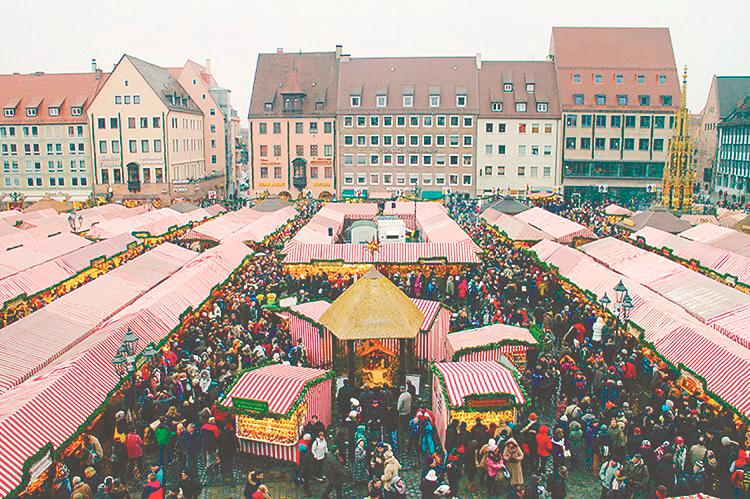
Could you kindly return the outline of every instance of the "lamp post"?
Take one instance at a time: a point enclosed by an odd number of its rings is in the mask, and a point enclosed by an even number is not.
[[[620,336],[619,331],[621,322],[625,327],[633,307],[632,300],[624,283],[620,280],[614,288],[615,296],[614,308],[611,311],[615,317],[616,321],[615,328],[615,346],[619,351],[620,345]],[[601,305],[608,311],[610,311],[609,307],[612,302],[605,292],[600,301]]]
[[[417,231],[417,203],[422,191],[421,187],[415,185],[414,190],[414,223],[415,235],[415,239],[417,239],[418,232]]]
[[[74,210],[68,217],[68,222],[71,228],[72,232],[77,233],[81,228],[83,224],[83,219],[81,215],[76,216],[76,212]]]
[[[129,406],[134,405],[134,390],[136,381],[135,374],[139,368],[137,355],[139,338],[131,329],[128,329],[122,338],[121,344],[117,350],[111,362],[115,372],[121,380],[130,379],[131,385],[126,394],[126,400]],[[149,363],[158,356],[158,352],[153,342],[147,345],[141,353],[146,362]]]

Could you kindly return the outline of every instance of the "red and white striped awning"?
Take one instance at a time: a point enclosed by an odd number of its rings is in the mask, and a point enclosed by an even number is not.
[[[525,328],[510,325],[500,324],[492,324],[481,328],[470,329],[454,332],[447,335],[448,358],[452,358],[453,354],[463,349],[478,347],[495,343],[500,343],[504,341],[520,341],[531,344],[538,344],[533,335]]]
[[[299,396],[305,384],[314,379],[324,375],[327,371],[319,369],[278,364],[264,367],[246,372],[229,391],[227,395],[220,404],[228,409],[233,407],[233,398],[242,398],[267,402],[270,412],[277,414],[286,414],[290,409]]]
[[[451,405],[459,407],[465,405],[465,396],[478,394],[501,393],[513,395],[520,404],[525,403],[525,398],[519,384],[510,370],[497,362],[489,361],[480,361],[476,362],[441,362],[434,364],[442,375]]]
[[[487,220],[489,224],[493,225],[500,231],[505,233],[511,240],[518,241],[538,241],[546,239],[555,239],[548,234],[513,216],[501,213],[494,210],[485,210],[494,212],[494,214],[489,214]]]
[[[346,263],[417,263],[423,260],[444,259],[449,263],[480,263],[477,254],[482,251],[473,241],[467,240],[462,242],[452,243],[428,243],[424,242],[410,243],[381,243],[379,251],[373,253],[368,250],[367,245],[361,244],[308,244],[292,241],[285,246],[284,264],[305,263],[311,263],[315,261],[340,261]]]
[[[578,237],[590,239],[597,239],[596,234],[590,229],[578,223],[550,212],[539,207],[535,207],[515,215],[515,218],[525,222],[551,236],[556,241],[562,243],[571,243],[573,239]]]

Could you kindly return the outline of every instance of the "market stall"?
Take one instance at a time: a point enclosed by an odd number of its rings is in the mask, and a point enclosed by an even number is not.
[[[236,433],[243,452],[291,462],[295,462],[297,450],[295,445],[301,435],[302,428],[312,416],[317,416],[327,427],[331,421],[331,396],[333,372],[320,369],[274,364],[246,371],[233,386],[220,404],[236,416]]]
[[[497,361],[503,356],[513,363],[517,368],[522,370],[527,362],[527,350],[538,347],[538,342],[530,332],[525,328],[502,324],[493,324],[483,327],[454,332],[447,335],[446,354],[445,360],[456,361]]]
[[[516,422],[517,408],[526,404],[526,397],[513,372],[496,361],[480,361],[478,362],[440,362],[432,364],[433,381],[432,386],[432,409],[435,416],[435,430],[441,442],[445,442],[445,434],[447,426],[451,420],[456,419],[460,422],[466,422],[471,428],[477,417],[481,417],[484,424],[494,423],[499,426]]]

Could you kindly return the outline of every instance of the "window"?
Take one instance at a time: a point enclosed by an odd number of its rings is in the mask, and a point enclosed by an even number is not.
[[[501,102],[492,102],[491,105],[491,111],[494,112],[502,112],[503,110],[503,103]]]
[[[387,166],[391,166],[393,163],[393,158],[392,154],[384,154],[382,157],[382,159],[383,165]]]
[[[458,135],[452,135],[450,136],[449,137],[449,145],[452,147],[458,147],[460,139]]]
[[[552,151],[552,146],[550,145],[545,145],[544,148],[543,152],[544,156],[550,156]]]
[[[596,115],[595,118],[595,126],[598,128],[606,128],[607,120],[607,116],[605,115]]]
[[[259,123],[259,133],[260,135],[264,135],[267,134],[267,123],[261,122],[263,123]]]
[[[531,166],[530,169],[530,177],[533,178],[538,178],[538,167],[536,166]]]
[[[526,155],[526,145],[518,145],[518,156],[520,156],[522,157]]]
[[[529,93],[533,93],[535,90],[535,84],[533,83],[526,83],[526,91]]]
[[[464,186],[468,186],[472,185],[472,175],[470,174],[466,174],[462,175],[462,185]]]
[[[526,176],[525,175],[525,166],[517,166],[517,176],[522,177]]]
[[[382,138],[382,145],[385,146],[392,146],[393,144],[393,139],[392,135],[383,135]]]
[[[603,78],[601,74],[595,74],[594,77],[594,83],[599,84],[600,84],[603,82]]]
[[[505,93],[511,93],[513,90],[513,84],[511,83],[506,83],[503,85],[503,89]]]
[[[153,148],[154,152],[162,152],[162,143],[160,139],[155,139],[154,141]]]
[[[132,153],[136,153],[137,151],[137,144],[136,140],[129,140],[129,152]]]
[[[49,117],[50,116],[59,116],[59,107],[50,107],[48,110]]]
[[[304,145],[296,145],[295,148],[295,155],[298,156],[304,156]]]
[[[324,121],[324,134],[331,134],[332,132],[332,122],[330,122],[326,121],[325,123]],[[276,131],[276,127],[277,123],[274,123],[274,133],[278,133]]]
[[[667,82],[667,76],[663,74],[659,74],[661,75],[658,75],[658,84],[663,85],[665,85]]]
[[[439,107],[440,105],[440,95],[436,95],[434,94],[429,96],[429,106],[432,107]]]
[[[380,136],[378,135],[370,135],[370,145],[373,146],[378,146],[379,144],[379,140]]]
[[[625,128],[635,128],[636,124],[636,117],[633,115],[628,115],[626,116],[625,117]]]
[[[654,128],[663,129],[665,126],[665,117],[663,116],[654,116],[653,123],[654,121]]]
[[[442,147],[446,145],[446,136],[444,135],[436,135],[435,138],[435,144],[440,147]]]
[[[357,154],[356,157],[356,161],[357,165],[363,166],[366,165],[367,156],[364,154]]]
[[[649,139],[645,138],[641,138],[640,140],[639,138],[639,145],[638,147],[639,151],[648,151],[649,149]]]
[[[645,75],[638,75],[637,74],[636,79],[637,84],[641,85],[645,84],[646,79]]]
[[[100,140],[99,143],[99,151],[102,155],[103,154],[107,153],[107,142],[104,140]]]
[[[260,150],[260,157],[267,157],[268,155],[268,146],[266,145],[260,145],[259,152]]]
[[[11,108],[5,108],[4,111],[4,116],[7,117],[11,117],[15,116],[15,109]],[[33,180],[29,178],[28,180],[30,181]]]
[[[584,114],[582,115],[581,116],[581,127],[591,127],[592,125],[592,115],[588,114]]]
[[[441,115],[437,116],[436,115],[435,122],[437,127],[445,127],[446,125],[446,117]]]
[[[527,103],[525,102],[517,102],[515,108],[516,108],[516,112],[526,112],[527,108]]]
[[[278,179],[282,178],[282,168],[280,167],[274,167],[274,178]]]
[[[378,173],[371,173],[370,176],[370,184],[373,185],[378,185],[380,177]]]
[[[613,128],[619,128],[621,127],[621,123],[622,117],[619,115],[612,115],[610,118],[610,127]]]
[[[419,163],[419,155],[413,154],[411,155],[409,155],[409,165],[412,166],[417,166]]]
[[[504,145],[498,145],[498,155],[504,155],[506,152],[506,146]]]
[[[468,128],[474,127],[473,126],[473,117],[471,116],[463,116],[463,127]]]
[[[377,115],[373,115],[371,116],[370,117],[370,127],[379,127],[380,123],[380,117]]]
[[[316,122],[310,122],[309,125],[309,130],[311,134],[316,134],[318,131],[318,123]]]
[[[591,148],[591,138],[589,137],[581,137],[580,140],[580,149],[585,150],[590,150]]]
[[[576,148],[576,141],[575,137],[567,137],[566,140],[566,149],[571,150],[575,150]]]
[[[295,122],[295,132],[296,134],[300,134],[304,133],[304,123],[302,122]]]
[[[424,115],[422,118],[422,126],[425,127],[432,127],[433,123],[433,116],[431,115]]]
[[[604,150],[606,145],[606,139],[604,138],[595,138],[595,149],[598,150]]]
[[[660,138],[657,138],[653,140],[653,150],[656,151],[663,151],[664,149],[664,139]]]
[[[484,175],[486,176],[490,176],[492,175],[493,167],[491,166],[485,166],[484,171]],[[481,174],[481,171],[480,172]]]
[[[672,96],[670,95],[661,95],[660,97],[662,106],[671,106],[673,101],[672,100]]]
[[[473,136],[471,135],[464,135],[463,138],[463,146],[466,147],[471,147],[473,144]]]
[[[118,105],[122,104],[122,96],[121,96],[118,95],[114,97],[114,101],[116,105]]]
[[[459,107],[466,107],[467,103],[467,96],[463,94],[460,94],[456,95],[456,106]]]
[[[449,122],[449,126],[452,127],[458,127],[460,122],[459,117],[460,116],[450,116]]]
[[[273,156],[276,157],[280,157],[281,155],[281,145],[280,145],[276,144],[278,145],[273,145]]]
[[[650,104],[650,96],[648,95],[639,95],[639,104],[642,106],[649,106]]]
[[[267,102],[265,103],[264,104],[264,109],[267,113],[268,112],[272,111],[273,107],[273,104],[268,102]],[[266,172],[266,177],[263,178],[267,178],[267,168],[265,168]],[[261,168],[261,172],[263,169],[264,168]]]
[[[539,155],[539,146],[537,145],[532,145],[531,148],[531,155]]]
[[[387,103],[387,95],[377,95],[376,98],[376,107],[380,108],[385,107],[386,107]]]
[[[601,106],[606,105],[606,95],[604,94],[596,94],[595,99],[596,105],[597,105]]]
[[[113,117],[111,118],[110,119],[110,128],[114,129],[118,128],[118,118],[114,117]]]
[[[147,153],[148,151],[149,153],[149,148],[150,142],[147,140],[141,140],[141,152]]]
[[[353,117],[351,116],[344,116],[343,119],[343,127],[345,128],[349,128],[353,127],[354,123]]]
[[[634,139],[632,138],[625,138],[623,143],[624,147],[623,147],[625,151],[630,151],[634,150]]]
[[[117,140],[112,140],[111,143],[111,147],[112,153],[117,154],[121,153],[120,152],[120,142]]]
[[[617,84],[621,84],[624,82],[624,78],[622,74],[616,74],[615,77],[615,83]]]
[[[458,166],[459,162],[459,156],[457,155],[449,155],[449,159],[448,157],[449,162],[449,166]]]
[[[572,78],[573,83],[578,84],[580,84],[581,80],[581,78],[580,74],[574,74],[573,73]]]
[[[422,145],[425,147],[431,147],[433,142],[432,140],[432,136],[430,135],[423,135],[422,140]]]
[[[367,136],[365,135],[357,135],[356,139],[358,147],[359,146],[365,146],[367,143]]]
[[[409,126],[412,127],[418,127],[419,125],[419,116],[415,116],[413,115],[409,117]]]
[[[351,107],[356,108],[360,107],[361,97],[358,95],[354,95],[350,96],[350,103]]]
[[[649,116],[640,116],[639,124],[640,128],[650,128],[651,122],[651,117]]]
[[[160,117],[153,117],[152,120],[152,128],[160,128],[160,122],[161,124]]]
[[[569,127],[573,127],[573,128],[577,126],[577,115],[573,114],[569,114],[567,115],[566,116],[566,126]]]
[[[125,96],[124,97],[124,104],[130,104],[131,100],[131,97],[127,95]]]
[[[402,101],[403,107],[412,107],[413,105],[413,95],[403,95],[402,97]]]
[[[428,154],[426,154],[422,156],[422,165],[426,167],[432,166],[432,155]]]
[[[548,110],[548,103],[544,102],[538,102],[536,106],[536,108],[537,112],[542,113],[547,112]]]
[[[140,104],[140,96],[138,95],[134,95],[133,98],[133,104]],[[211,113],[213,116],[213,110],[212,108],[212,113]]]
[[[31,107],[26,109],[26,115],[29,117],[33,117],[37,116],[37,108]]]
[[[71,115],[74,116],[81,116],[82,114],[82,108],[80,107],[72,107],[71,110]]]
[[[385,127],[392,127],[393,125],[393,117],[391,116],[383,116],[382,119],[382,126]]]
[[[583,105],[584,103],[584,95],[582,94],[574,94],[573,97],[575,106],[576,105]]]
[[[369,158],[369,164],[373,166],[375,166],[379,164],[379,159],[380,159],[378,154],[371,154]]]

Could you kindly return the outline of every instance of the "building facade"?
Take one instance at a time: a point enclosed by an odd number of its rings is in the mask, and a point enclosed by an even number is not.
[[[583,196],[594,196],[603,191],[610,197],[628,199],[659,190],[666,157],[668,141],[674,130],[674,115],[679,97],[679,83],[669,30],[665,28],[553,28],[550,55],[555,64],[562,111],[563,182],[566,196],[577,193]]]
[[[94,182],[90,130],[87,120],[87,112],[96,94],[106,81],[108,76],[97,69],[94,63],[91,73],[63,74],[47,74],[43,73],[0,75],[0,104],[4,108],[0,117],[0,198],[14,202],[32,202],[45,197],[83,201],[91,195]]]
[[[476,166],[476,192],[481,195],[496,192],[508,195],[521,196],[536,192],[555,192],[561,184],[560,164],[561,118],[554,65],[551,61],[527,62],[502,62],[486,61],[481,64],[479,74],[479,113],[477,131]]]
[[[336,191],[335,165],[336,103],[339,59],[342,51],[338,46],[336,52],[296,53],[285,53],[280,48],[276,53],[259,54],[257,63],[249,113],[249,157],[251,165],[250,188],[253,192],[296,197],[309,194],[313,196],[333,196]]]
[[[108,194],[117,199],[159,199],[167,201],[178,198],[199,199],[207,195],[208,191],[223,188],[223,179],[210,179],[205,160],[204,115],[186,90],[168,70],[125,54],[98,93],[88,111],[88,119],[92,131],[95,189],[98,194]]]
[[[718,144],[716,170],[715,187],[718,194],[723,199],[744,204],[750,199],[750,95],[744,97],[743,101],[718,124]]]
[[[476,192],[476,125],[479,106],[477,90],[479,57],[423,57],[419,58],[342,58],[340,65],[338,108],[339,115],[338,166],[342,196],[400,191],[420,191],[424,197],[437,196],[448,191]]]
[[[750,76],[719,76],[713,75],[706,103],[700,113],[696,141],[697,183],[702,192],[711,192],[716,170],[718,139],[718,127],[721,121],[728,117],[745,96],[750,94]],[[721,189],[717,182],[715,192]]]

